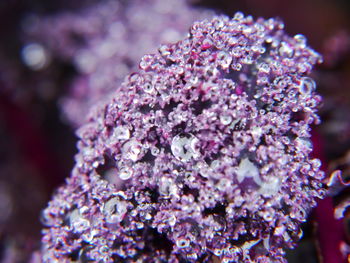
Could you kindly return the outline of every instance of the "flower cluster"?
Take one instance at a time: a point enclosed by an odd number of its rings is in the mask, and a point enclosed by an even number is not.
[[[62,107],[66,117],[75,126],[81,125],[85,120],[82,116],[86,115],[91,106],[103,98],[116,87],[120,85],[124,77],[130,72],[136,70],[140,58],[145,54],[155,52],[157,46],[161,43],[173,43],[184,37],[185,33],[194,21],[209,17],[210,11],[192,8],[188,5],[186,0],[133,0],[129,1],[104,1],[85,8],[79,12],[63,13],[53,16],[30,18],[25,29],[29,44],[23,49],[24,59],[27,65],[35,69],[43,67],[49,62],[50,57],[56,57],[69,63],[73,63],[77,71],[78,76],[70,87],[69,94],[64,98]]]
[[[113,262],[285,262],[283,248],[293,247],[302,235],[300,224],[305,221],[309,211],[324,194],[320,161],[309,157],[312,147],[310,139],[310,125],[320,123],[315,111],[321,99],[315,92],[315,82],[308,76],[314,65],[320,62],[321,56],[307,46],[305,37],[301,35],[287,36],[280,21],[275,19],[257,19],[237,13],[232,19],[222,16],[194,23],[187,38],[174,44],[161,45],[157,54],[144,56],[139,64],[140,70],[129,75],[120,86],[116,86],[108,103],[101,103],[90,112],[87,123],[76,132],[79,138],[75,167],[65,186],[60,187],[42,215],[45,227],[42,243],[42,258],[46,262],[58,260],[62,262],[80,261]]]

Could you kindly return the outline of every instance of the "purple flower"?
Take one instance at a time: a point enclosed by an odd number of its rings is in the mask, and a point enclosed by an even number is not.
[[[79,141],[75,167],[65,186],[59,188],[43,215],[45,226],[41,252],[45,261],[69,262],[73,260],[107,262],[285,262],[283,249],[293,247],[302,235],[300,224],[305,221],[309,211],[324,194],[323,173],[320,169],[320,160],[308,157],[312,149],[309,125],[320,122],[315,110],[322,99],[315,92],[315,83],[308,75],[315,64],[321,61],[320,55],[307,46],[305,37],[301,35],[290,37],[285,34],[282,23],[275,19],[256,19],[237,12],[232,20],[224,16],[193,24],[188,37],[175,44],[161,46],[157,54],[142,57],[139,71],[129,75],[120,87],[116,86],[109,103],[101,103],[90,112],[89,121],[78,130]]]

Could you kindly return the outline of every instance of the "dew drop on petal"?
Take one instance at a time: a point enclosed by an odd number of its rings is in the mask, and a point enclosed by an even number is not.
[[[69,221],[70,225],[76,233],[77,232],[81,232],[89,228],[90,226],[90,221],[84,218],[80,213],[78,209],[76,209],[72,211],[69,216]]]
[[[320,160],[318,159],[313,159],[312,158],[311,163],[314,169],[316,169],[320,168],[322,164]]]
[[[242,159],[239,165],[237,172],[237,179],[240,184],[245,178],[253,178],[256,183],[260,182],[259,171],[257,167],[247,158],[243,158],[245,159]]]
[[[292,57],[294,53],[294,51],[288,43],[284,42],[282,42],[280,47],[279,50],[279,54],[284,57]]]
[[[176,245],[180,248],[185,248],[189,246],[190,244],[189,240],[185,238],[180,238],[176,240]]]
[[[136,161],[140,158],[142,150],[142,146],[141,143],[136,140],[130,140],[123,145],[122,150],[122,154],[125,159],[127,159],[131,160],[135,162]]]
[[[264,247],[268,250],[270,249],[270,238],[268,235],[268,237],[263,239],[263,243]]]
[[[269,196],[274,195],[280,190],[281,183],[279,178],[278,177],[270,176],[267,180],[262,183],[260,189],[259,188],[259,193],[265,196]]]
[[[223,114],[225,115],[221,115],[220,118],[220,122],[224,125],[229,125],[232,121],[232,117],[231,115]]]
[[[244,18],[244,14],[241,12],[236,12],[233,17],[234,20],[242,20]]]
[[[306,44],[307,41],[305,36],[301,34],[298,34],[294,36],[294,38],[299,45],[299,46],[303,48],[307,45]]]
[[[228,53],[224,51],[222,51],[218,53],[217,58],[219,62],[219,63],[223,69],[226,69],[230,67],[232,60],[232,56]]]
[[[311,78],[307,77],[303,77],[301,80],[299,87],[299,90],[302,95],[308,95],[310,94],[315,90],[316,86],[316,85],[315,81]]]
[[[240,71],[242,68],[242,64],[238,63],[233,63],[231,66],[231,68],[235,71]]]
[[[119,175],[120,179],[125,180],[126,180],[130,179],[133,173],[132,168],[126,167],[122,167],[119,172]]]
[[[143,56],[139,64],[140,69],[147,70],[148,70],[151,65],[152,61],[152,56],[148,55],[144,55],[146,56]]]
[[[301,239],[303,235],[303,230],[301,229],[299,229],[299,231],[297,235],[299,239]]]
[[[154,86],[150,83],[147,83],[143,85],[143,90],[147,93],[151,94],[155,92],[155,90]]]
[[[162,45],[158,50],[160,54],[160,55],[165,56],[167,56],[171,54],[167,45]]]
[[[172,215],[168,220],[168,224],[171,226],[175,226],[177,219],[175,215]]]
[[[127,202],[123,201],[121,201],[119,197],[113,197],[105,203],[103,208],[103,212],[106,217],[106,221],[109,223],[113,224],[114,223],[118,223],[122,221],[125,214],[126,214],[127,210]]]
[[[259,72],[268,73],[270,72],[270,68],[268,64],[266,63],[262,63],[258,65]]]
[[[130,137],[130,132],[128,128],[129,127],[123,126],[119,126],[115,128],[113,133],[112,138],[114,138],[118,140],[128,140]]]
[[[177,134],[173,139],[171,145],[171,150],[173,154],[176,158],[177,159],[184,162],[188,161],[192,158],[196,158],[199,157],[198,145],[199,141],[194,135],[190,134]]]
[[[151,154],[154,156],[158,156],[158,155],[160,152],[159,148],[158,148],[154,146],[155,147],[151,147]]]
[[[219,257],[222,255],[223,251],[222,249],[217,248],[215,249],[214,250],[214,255],[215,255]]]
[[[187,254],[187,259],[194,261],[196,261],[197,263],[198,255],[195,253],[189,253],[191,254]]]
[[[169,197],[177,193],[177,187],[175,183],[171,178],[164,176],[159,180],[158,186],[159,188],[159,193],[164,197]]]

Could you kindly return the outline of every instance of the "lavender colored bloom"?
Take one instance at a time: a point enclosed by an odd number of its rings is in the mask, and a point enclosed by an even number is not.
[[[43,214],[45,226],[42,242],[42,255],[45,262],[93,261],[98,262],[285,262],[283,248],[293,248],[302,235],[300,224],[305,221],[309,211],[324,194],[323,173],[320,169],[320,160],[308,157],[312,149],[309,125],[320,122],[315,110],[322,99],[315,92],[315,83],[308,75],[315,64],[321,61],[320,55],[307,46],[305,37],[301,35],[290,37],[285,34],[282,23],[275,19],[256,19],[237,12],[233,19],[223,16],[195,23],[191,28],[189,36],[176,44],[162,45],[157,54],[142,57],[139,71],[129,75],[120,87],[116,86],[112,97],[108,103],[102,103],[89,114],[90,121],[77,130],[79,138],[76,165],[65,186],[59,188]]]
[[[68,96],[64,97],[62,108],[68,120],[76,126],[81,125],[86,120],[81,116],[85,116],[91,107],[122,82],[124,77],[132,70],[136,70],[140,57],[147,53],[154,52],[160,43],[173,43],[184,37],[189,27],[194,21],[208,17],[211,12],[189,7],[186,0],[146,0],[114,1],[97,3],[76,13],[66,13],[40,18],[32,18],[26,27],[28,37],[32,42],[41,44],[28,44],[29,47],[43,48],[42,53],[48,52],[47,57],[58,57],[75,65],[78,75],[71,85]],[[35,69],[40,66],[45,65],[37,51],[35,58],[28,56],[33,60],[27,59],[27,64]]]

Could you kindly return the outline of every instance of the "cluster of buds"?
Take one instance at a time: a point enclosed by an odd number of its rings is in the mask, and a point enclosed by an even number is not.
[[[289,36],[285,34],[282,22],[276,19],[256,19],[237,12],[232,19],[222,16],[194,23],[188,36],[179,42],[160,46],[158,53],[144,56],[141,60],[138,71],[127,76],[120,86],[115,86],[108,102],[102,102],[90,112],[87,123],[78,129],[79,140],[75,166],[65,185],[58,189],[43,214],[44,229],[42,243],[42,257],[45,262],[73,262],[236,262],[285,262],[284,249],[293,247],[303,234],[299,226],[306,220],[309,211],[325,193],[319,159],[311,159],[310,125],[320,123],[316,110],[322,98],[315,93],[315,82],[308,76],[314,65],[321,61],[320,55],[307,46],[305,37],[301,35]]]

